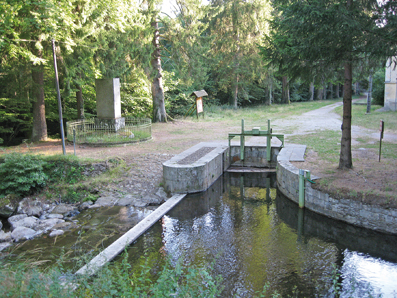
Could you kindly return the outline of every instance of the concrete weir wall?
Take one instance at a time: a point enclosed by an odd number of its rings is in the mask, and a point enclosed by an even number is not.
[[[210,142],[202,142],[175,156],[171,159],[163,163],[163,170],[164,184],[166,191],[173,193],[194,193],[207,190],[230,166],[232,162],[234,166],[244,166],[269,167],[275,168],[276,164],[276,160],[280,149],[276,147],[272,147],[272,160],[267,163],[266,156],[266,147],[262,146],[246,146],[244,151],[245,157],[245,162],[240,162],[240,146],[231,146],[230,153],[228,145],[220,143]]]
[[[166,190],[172,193],[194,193],[203,191],[209,188],[223,173],[229,166],[227,154],[228,154],[228,146],[207,142],[202,142],[179,154],[164,163],[163,164],[163,168],[164,186]]]
[[[335,199],[327,194],[312,188],[310,182],[305,182],[305,207],[317,213],[358,226],[386,233],[397,234],[397,209],[385,209],[361,203],[361,202],[345,199]],[[298,203],[299,193],[299,183],[298,181],[299,169],[297,168],[288,161],[280,161],[279,159],[277,169],[277,177],[278,189],[288,198]]]

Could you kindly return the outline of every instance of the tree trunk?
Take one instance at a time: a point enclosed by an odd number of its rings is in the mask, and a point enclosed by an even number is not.
[[[360,87],[359,82],[356,82],[355,85],[355,95],[360,95],[361,91],[360,93]]]
[[[333,99],[334,97],[333,88],[333,84],[331,83],[329,83],[329,99]]]
[[[290,104],[289,89],[289,84],[286,76],[283,76],[282,79],[282,94],[281,103],[288,104]]]
[[[232,85],[232,100],[231,104],[235,110],[238,106],[239,80],[239,64],[240,58],[239,60],[240,43],[238,25],[237,26],[238,19],[235,12],[238,11],[238,7],[236,7],[236,3],[234,1],[233,6],[233,10],[232,23],[235,40],[235,53],[233,61],[234,65],[234,82]]]
[[[238,106],[238,85],[239,79],[238,74],[236,74],[235,83],[234,81],[232,92],[233,92],[232,96],[232,100],[231,104],[235,110]]]
[[[341,145],[339,165],[339,169],[349,169],[353,167],[352,161],[351,146],[351,127],[352,95],[352,66],[351,62],[344,62],[344,74],[345,80],[344,85],[343,108],[343,117],[342,130]]]
[[[77,85],[78,92],[77,90],[76,94],[77,110],[77,119],[84,119],[84,102],[82,94],[82,89],[80,85]]]
[[[165,108],[164,95],[162,80],[162,72],[160,55],[159,34],[158,22],[154,19],[152,23],[151,23],[154,29],[154,34],[152,42],[154,49],[151,62],[153,74],[152,87],[153,113],[153,122],[167,122],[167,117]]]
[[[314,93],[315,89],[314,86],[314,82],[311,82],[310,85],[310,99],[308,100],[313,101],[314,99]]]
[[[369,114],[370,114],[371,110],[371,106],[372,92],[372,72],[371,70],[369,77],[369,86],[367,94],[367,108],[366,113]]]
[[[317,99],[319,100],[323,100],[323,98],[324,88],[322,87],[321,86],[318,90]]]
[[[340,96],[340,85],[341,84],[337,83],[336,88],[336,98],[339,98]]]
[[[44,67],[40,65],[38,66],[32,66],[33,93],[33,126],[31,140],[32,142],[43,141],[47,141],[47,129],[45,113],[45,107],[44,84]],[[42,55],[40,51],[38,56],[41,57]]]

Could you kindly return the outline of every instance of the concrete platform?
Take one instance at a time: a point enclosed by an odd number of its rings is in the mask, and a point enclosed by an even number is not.
[[[277,160],[282,161],[304,161],[304,157],[306,149],[306,145],[290,144],[286,144],[284,148],[283,147],[277,158]]]

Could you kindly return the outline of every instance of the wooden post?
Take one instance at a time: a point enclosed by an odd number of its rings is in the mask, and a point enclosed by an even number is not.
[[[382,141],[384,133],[384,121],[382,120],[380,120],[380,141],[379,156],[379,163],[381,159],[381,153]]]

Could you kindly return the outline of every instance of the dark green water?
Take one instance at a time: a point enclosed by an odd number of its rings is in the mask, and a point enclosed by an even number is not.
[[[160,265],[169,257],[174,262],[182,258],[186,264],[195,264],[213,268],[214,273],[222,275],[225,288],[222,297],[249,297],[258,296],[265,284],[269,285],[268,293],[278,292],[284,297],[331,297],[332,277],[335,269],[340,269],[343,292],[341,297],[368,297],[368,293],[381,294],[385,297],[393,297],[397,290],[397,237],[375,233],[338,222],[305,210],[301,210],[293,203],[277,192],[275,176],[267,173],[247,174],[225,174],[206,192],[189,196],[185,199],[128,248],[129,260],[133,268],[137,268],[143,262],[142,256]],[[115,207],[87,211],[76,218],[82,227],[61,237],[28,241],[12,253],[22,255],[31,262],[55,262],[61,254],[68,260],[67,264],[75,266],[76,262],[104,248],[147,215],[151,210],[123,207]],[[355,289],[355,293],[349,293],[350,289]]]
[[[278,292],[284,297],[332,297],[332,276],[336,269],[341,269],[342,275],[340,279],[343,289],[341,297],[370,297],[369,295],[381,294],[385,297],[394,297],[393,293],[397,293],[397,237],[380,234],[341,223],[300,208],[275,190],[275,176],[263,174],[226,174],[206,192],[190,196],[185,199],[168,214],[129,250],[130,262],[137,267],[143,250],[148,251],[147,257],[157,259],[171,258],[175,263],[180,257],[187,263],[213,267],[215,272],[222,275],[225,288],[223,297],[249,297],[258,296],[265,284],[269,284],[268,293]]]

